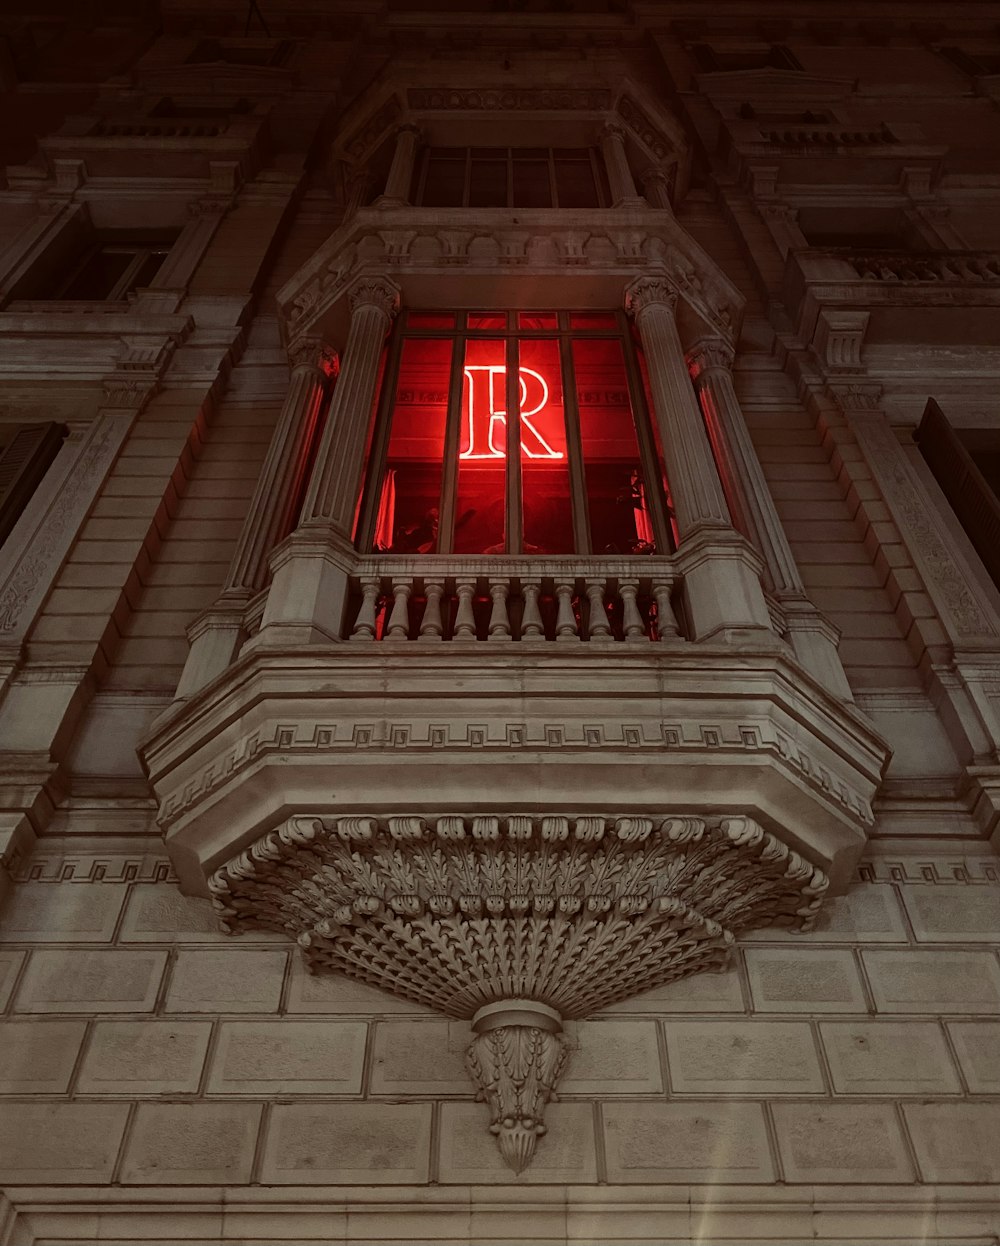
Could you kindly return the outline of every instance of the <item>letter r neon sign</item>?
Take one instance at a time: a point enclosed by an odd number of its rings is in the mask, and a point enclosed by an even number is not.
[[[461,451],[460,459],[501,459],[506,457],[506,367],[501,365],[469,365],[464,368],[463,416],[465,425],[463,441],[467,441],[467,448]],[[565,455],[550,445],[531,421],[547,405],[550,390],[543,377],[533,369],[521,367],[519,371],[519,399],[522,451],[529,458],[563,459]],[[533,407],[528,405],[529,385],[536,391],[533,397],[538,399]]]

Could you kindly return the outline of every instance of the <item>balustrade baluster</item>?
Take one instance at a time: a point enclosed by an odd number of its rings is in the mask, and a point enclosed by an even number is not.
[[[560,643],[572,642],[578,639],[578,624],[574,613],[572,601],[575,585],[571,582],[557,582],[555,586],[557,602],[556,641]]]
[[[380,586],[380,580],[376,577],[366,577],[361,580],[363,597],[356,621],[350,639],[352,641],[374,641],[376,632],[377,602]]]
[[[611,630],[604,604],[604,591],[605,585],[603,580],[588,580],[584,585],[590,608],[588,630],[590,640],[599,642],[611,640]]]
[[[623,604],[623,629],[626,642],[633,642],[647,639],[645,626],[637,604],[638,588],[638,582],[633,579],[619,582],[619,591]]]
[[[521,590],[524,603],[524,608],[522,617],[521,640],[535,640],[544,638],[544,626],[539,607],[540,584],[533,582],[526,582],[522,581]]]
[[[652,590],[657,609],[657,626],[658,640],[662,643],[670,643],[676,641],[679,636],[679,628],[671,601],[672,583],[665,581],[655,582]]]
[[[441,601],[444,591],[444,583],[440,581],[425,581],[426,603],[419,630],[419,640],[423,642],[438,642],[443,640],[443,626],[441,608]]]
[[[409,635],[409,618],[408,605],[412,587],[409,580],[393,581],[392,589],[394,600],[387,631],[386,638],[392,640],[407,640]]]
[[[493,641],[508,641],[512,639],[508,610],[508,603],[509,583],[507,579],[497,580],[491,578],[489,586],[492,603],[492,609],[488,629],[488,640]]]
[[[458,601],[453,639],[457,641],[475,641],[477,637],[474,613],[472,604],[476,583],[474,579],[461,579],[456,581],[456,590]]]

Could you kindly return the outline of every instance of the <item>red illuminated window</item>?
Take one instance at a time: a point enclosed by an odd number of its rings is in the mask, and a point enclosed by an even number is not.
[[[625,325],[614,314],[409,312],[402,316],[386,375],[357,538],[366,548],[402,554],[647,554],[670,549],[668,511],[658,445],[648,420],[639,369]]]

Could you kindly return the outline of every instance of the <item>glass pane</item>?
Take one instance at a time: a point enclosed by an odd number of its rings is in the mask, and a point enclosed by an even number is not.
[[[135,258],[135,251],[124,248],[102,248],[95,251],[59,297],[68,300],[101,300],[107,298]]]
[[[431,153],[428,159],[422,202],[424,206],[463,206],[465,185],[465,154],[463,149],[456,149],[457,158],[449,155]]]
[[[536,330],[556,330],[558,326],[556,313],[535,312],[531,313],[519,312],[517,322],[519,329]]]
[[[498,207],[507,207],[507,160],[487,160],[472,158],[469,194],[469,206]]]
[[[513,206],[529,208],[546,208],[552,206],[552,200],[547,160],[526,160],[518,152],[513,159]]]
[[[474,339],[467,342],[463,377],[456,514],[453,548],[456,553],[477,553],[498,554],[504,552],[505,526],[506,405],[506,343],[497,339]]]
[[[506,328],[507,318],[505,314],[479,313],[469,313],[468,324],[469,329],[478,329],[501,330]]]
[[[657,420],[650,387],[647,367],[644,355],[637,342],[637,332],[633,330],[634,352],[639,371],[653,436],[653,440],[660,477],[663,497],[665,501],[667,522],[669,526],[671,540],[675,549],[679,541],[679,536],[666,469],[666,462],[661,439],[659,422]]]
[[[573,523],[561,373],[558,342],[553,339],[522,339],[519,343],[522,499],[525,554],[561,554],[573,552]]]
[[[612,339],[597,339],[572,343],[590,524],[592,548],[595,554],[647,554],[655,551],[655,537],[642,470],[641,456],[629,397],[621,343]]]
[[[146,254],[138,271],[130,285],[130,290],[141,289],[148,287],[162,266],[167,254],[167,249],[154,249]]]
[[[399,553],[433,553],[437,549],[440,497],[449,380],[453,346],[452,340],[406,340],[401,357],[399,379],[392,413],[391,432],[374,538],[374,549]]]
[[[583,158],[563,159],[557,155],[555,165],[558,205],[563,208],[595,208],[599,206],[598,194],[589,157],[585,153]]]

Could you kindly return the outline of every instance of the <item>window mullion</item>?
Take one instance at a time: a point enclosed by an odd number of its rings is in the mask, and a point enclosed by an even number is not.
[[[114,301],[122,299],[127,291],[131,289],[132,283],[137,277],[145,260],[149,254],[148,249],[137,249],[133,254],[131,260],[126,267],[122,275],[105,296],[108,301]]]
[[[550,197],[550,203],[551,207],[555,208],[559,207],[556,172],[556,163],[553,148],[547,148],[547,161],[549,177]]]
[[[570,483],[574,541],[575,550],[581,554],[591,554],[589,514],[583,458],[574,364],[572,356],[571,340],[562,335],[559,340],[564,412],[566,429],[566,441],[569,460]]]
[[[508,148],[506,151],[506,179],[507,183],[506,198],[506,205],[509,209],[514,207],[514,162],[515,158],[514,149]]]
[[[447,420],[445,436],[439,524],[438,552],[445,555],[454,551],[454,529],[457,501],[458,456],[460,444],[461,414],[464,386],[464,374],[466,339],[461,335],[454,338],[449,383]]]
[[[519,346],[518,337],[512,336],[506,340],[506,384],[505,388],[506,432],[506,548],[509,553],[517,554],[523,551],[523,518],[521,488],[521,448]]]
[[[398,385],[400,364],[405,336],[401,326],[397,326],[389,347],[389,356],[385,367],[382,390],[378,406],[368,469],[366,491],[363,497],[356,546],[364,551],[374,549],[375,527],[385,482],[386,464]]]
[[[470,200],[472,177],[472,166],[471,147],[465,147],[465,162],[464,166],[465,170],[463,200],[462,207],[468,207]]]
[[[666,512],[662,485],[663,473],[651,430],[651,420],[656,417],[647,407],[633,342],[627,324],[621,325],[625,313],[619,312],[627,382],[640,451],[643,480],[646,486],[646,500],[651,514],[657,550],[666,551],[672,549],[671,528]]]

